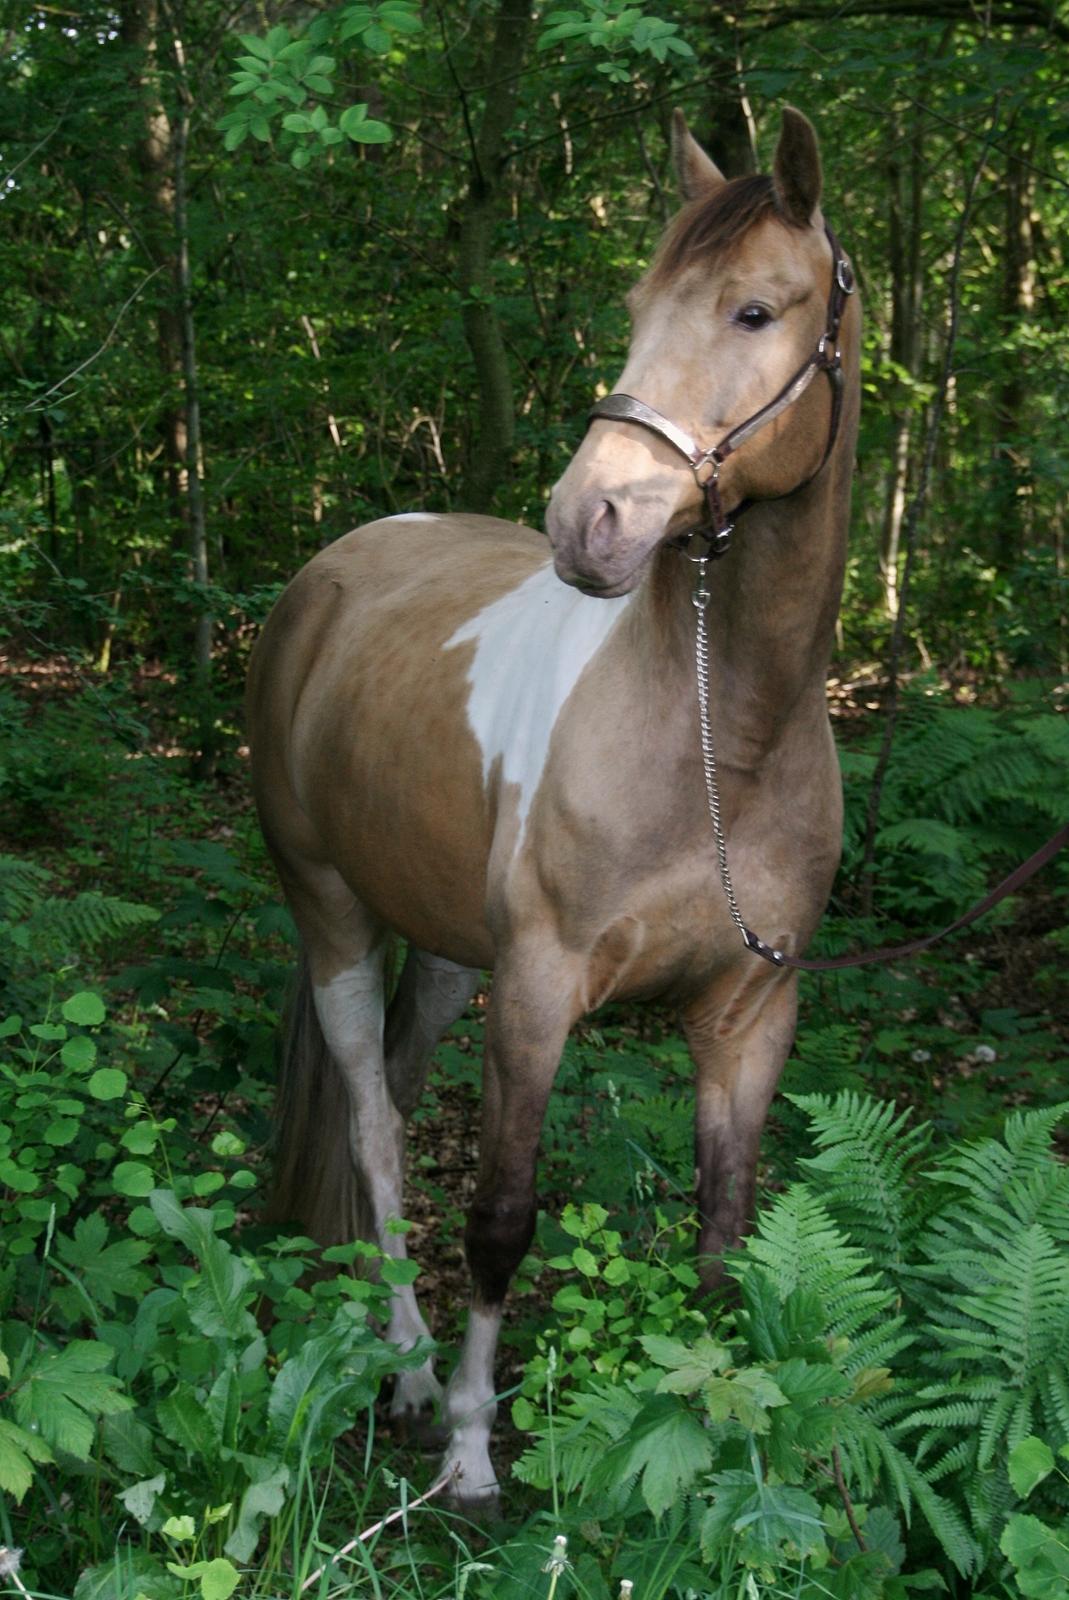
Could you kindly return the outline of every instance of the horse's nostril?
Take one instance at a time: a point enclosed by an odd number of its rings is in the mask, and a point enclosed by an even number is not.
[[[604,555],[611,551],[617,541],[619,526],[615,507],[610,500],[600,499],[595,503],[586,520],[583,535],[583,547],[587,554],[595,556]]]

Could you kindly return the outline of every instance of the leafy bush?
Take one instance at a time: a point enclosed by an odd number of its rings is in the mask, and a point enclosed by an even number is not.
[[[30,1526],[38,1526],[28,1571],[42,1571],[59,1556],[60,1530],[48,1531],[49,1468],[83,1480],[72,1518],[89,1545],[113,1545],[121,1525],[142,1533],[134,1548],[124,1541],[104,1567],[83,1573],[75,1596],[180,1594],[175,1577],[199,1584],[203,1595],[230,1593],[268,1523],[276,1557],[308,1512],[314,1477],[330,1468],[334,1442],[374,1400],[384,1377],[425,1358],[425,1347],[402,1355],[375,1331],[391,1288],[343,1269],[371,1248],[357,1245],[324,1252],[338,1274],[300,1286],[312,1266],[310,1241],[284,1238],[250,1253],[239,1238],[239,1205],[258,1180],[241,1161],[245,1145],[231,1132],[217,1133],[202,1171],[180,1160],[173,1119],[157,1120],[128,1080],[121,1030],[110,1027],[99,995],[76,992],[37,1024],[13,1016],[0,1023],[5,1120],[0,1130],[0,1377],[0,1494],[23,1506]],[[118,1114],[127,1126],[116,1141],[108,1136]]]
[[[748,1574],[797,1596],[903,1596],[911,1589],[945,1587],[936,1569],[956,1571],[976,1595],[1006,1579],[1008,1555],[1055,1572],[1059,1535],[1024,1526],[1014,1506],[1024,1492],[1014,1456],[1036,1422],[1054,1440],[1069,1437],[1069,1171],[1051,1151],[1052,1131],[1069,1106],[1010,1116],[1002,1140],[982,1139],[930,1156],[931,1131],[871,1098],[846,1093],[795,1097],[810,1123],[817,1153],[801,1162],[807,1174],[761,1212],[754,1235],[730,1262],[741,1306],[704,1313],[679,1305],[679,1267],[659,1243],[643,1262],[623,1257],[605,1212],[591,1206],[565,1215],[564,1226],[578,1243],[549,1265],[579,1276],[556,1293],[557,1338],[529,1367],[513,1419],[536,1439],[514,1469],[524,1481],[552,1491],[574,1526],[614,1545],[632,1577],[639,1549],[666,1539],[686,1552],[647,1600],[717,1577],[718,1593],[735,1593]]]

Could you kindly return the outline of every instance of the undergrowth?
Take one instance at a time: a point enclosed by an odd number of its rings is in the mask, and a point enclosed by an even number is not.
[[[34,709],[8,696],[0,728],[0,1287],[0,1544],[24,1550],[19,1578],[31,1593],[99,1600],[289,1597],[304,1593],[404,1600],[613,1597],[627,1579],[637,1600],[753,1600],[757,1596],[1064,1596],[1067,1584],[1069,1384],[1066,1169],[1059,1158],[1064,1041],[1041,1011],[1060,983],[1065,948],[1056,912],[1065,869],[1050,874],[1029,939],[1031,997],[1002,981],[976,941],[897,968],[814,978],[803,991],[802,1024],[763,1147],[764,1205],[756,1232],[729,1264],[737,1302],[703,1302],[692,1265],[690,1069],[668,1017],[612,1007],[569,1040],[545,1127],[539,1244],[522,1268],[506,1341],[512,1423],[500,1436],[507,1522],[474,1529],[433,1500],[354,1545],[352,1540],[428,1488],[436,1465],[385,1436],[379,1396],[405,1358],[378,1333],[391,1273],[353,1275],[349,1249],[316,1266],[308,1242],[264,1229],[256,1218],[268,1142],[274,1053],[293,934],[245,803],[189,784],[176,762],[152,752],[151,708],[112,687]],[[830,951],[952,912],[1049,829],[1065,761],[1064,720],[1037,710],[949,708],[919,694],[908,708],[886,795],[879,898],[891,924],[870,928],[840,899],[820,938]],[[442,1128],[469,1128],[482,1028],[477,1009],[443,1043],[429,1093],[414,1120],[413,1209],[456,1233],[470,1175],[469,1134],[443,1159]],[[862,738],[847,761],[848,841],[853,841],[870,747]],[[1011,906],[986,936],[1001,951],[1010,936]]]

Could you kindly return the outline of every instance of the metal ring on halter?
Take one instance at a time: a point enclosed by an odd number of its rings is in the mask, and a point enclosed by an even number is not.
[[[709,484],[718,482],[722,460],[718,448],[714,447],[704,451],[696,458],[692,458],[689,463],[699,488],[705,489]],[[709,465],[712,469],[710,476],[703,480],[699,475],[702,469]]]
[[[729,521],[722,529],[715,530],[707,523],[698,524],[677,537],[681,542],[676,546],[687,560],[694,564],[701,565],[726,553],[735,524]],[[690,554],[690,547],[695,538],[703,538],[707,547],[703,555]]]

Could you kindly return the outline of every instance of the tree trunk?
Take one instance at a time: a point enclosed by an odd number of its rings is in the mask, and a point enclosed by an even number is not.
[[[892,302],[889,356],[896,368],[914,379],[918,376],[921,350],[920,317],[922,294],[921,249],[923,181],[923,114],[918,104],[913,110],[908,149],[904,163],[900,151],[904,135],[899,117],[889,119],[891,145],[887,166],[889,206],[888,228]],[[891,618],[898,616],[900,540],[909,484],[913,416],[909,395],[900,376],[894,379],[893,432],[880,547],[879,562],[886,611]]]
[[[738,26],[715,8],[708,15],[705,33],[717,70],[713,83],[704,127],[698,130],[701,140],[725,176],[729,178],[757,172],[756,131],[751,105],[746,90]]]
[[[180,317],[175,292],[177,281],[173,131],[161,94],[159,62],[159,0],[121,0],[121,39],[134,53],[129,79],[138,99],[142,132],[134,147],[142,180],[143,208],[143,235],[154,267],[163,265],[156,302],[157,345],[164,408],[160,422],[171,515],[186,520],[186,417],[180,398],[182,370]]]
[[[464,505],[472,511],[488,511],[510,470],[514,433],[515,407],[511,372],[494,296],[492,265],[493,240],[506,151],[505,139],[516,104],[520,75],[532,28],[532,10],[525,0],[500,0],[486,72],[485,104],[478,134],[471,137],[470,180],[461,215],[458,272],[463,302],[463,326],[474,363],[478,388],[476,424],[464,481]],[[468,127],[467,92],[460,88]]]
[[[1005,208],[1005,231],[1000,292],[1000,316],[1003,336],[1012,346],[1006,354],[995,406],[996,437],[994,447],[996,470],[995,503],[998,512],[994,560],[1003,573],[1015,564],[1025,543],[1029,468],[1025,447],[1026,423],[1024,412],[1028,391],[1020,351],[1012,347],[1022,317],[1032,309],[1034,271],[1028,221],[1030,206],[1029,169],[1017,155],[1008,156],[1004,188]]]
[[[194,585],[205,591],[209,580],[208,547],[204,496],[199,387],[197,367],[189,243],[187,164],[191,101],[183,41],[176,30],[172,41],[179,88],[179,109],[174,136],[175,220],[177,251],[177,279],[186,429],[186,490],[190,560]],[[195,776],[204,779],[213,773],[217,754],[211,678],[214,619],[205,600],[197,611],[194,632],[194,681],[199,749],[193,764]]]

